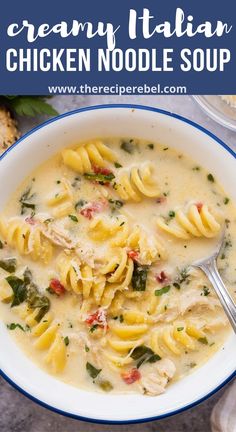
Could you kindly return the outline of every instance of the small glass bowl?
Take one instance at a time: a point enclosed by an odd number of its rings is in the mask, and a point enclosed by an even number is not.
[[[232,107],[225,102],[220,96],[216,95],[205,95],[201,96],[192,96],[206,114],[214,120],[220,124],[236,132],[236,108]]]

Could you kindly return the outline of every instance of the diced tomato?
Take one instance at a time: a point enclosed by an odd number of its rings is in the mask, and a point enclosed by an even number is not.
[[[161,283],[165,283],[170,281],[170,279],[168,275],[163,271],[160,272],[160,273],[155,276],[155,277],[157,281],[157,282]]]
[[[53,279],[50,281],[50,285],[49,285],[51,290],[55,292],[58,296],[63,295],[65,292],[65,288],[58,279]]]
[[[196,207],[197,207],[199,214],[201,212],[203,205],[203,203],[199,202],[200,203],[196,203]]]
[[[25,222],[31,225],[33,225],[37,224],[37,221],[32,217],[27,217],[25,220]]]
[[[96,324],[103,328],[107,329],[108,328],[107,323],[106,313],[105,313],[104,309],[99,309],[94,313],[89,315],[85,321],[87,324],[91,326]]]
[[[166,201],[166,197],[162,196],[161,196],[156,199],[156,203],[161,204],[165,202]]]
[[[107,168],[97,167],[99,166],[93,166],[93,169],[94,173],[98,174],[109,175],[109,174],[113,174],[113,172]]]
[[[108,208],[108,202],[105,198],[101,198],[100,200],[96,202],[92,202],[85,206],[80,212],[81,215],[90,220],[91,220],[94,214],[94,213],[98,213],[103,211],[107,206]]]
[[[125,372],[122,372],[121,375],[122,378],[126,384],[132,384],[137,381],[141,379],[141,375],[140,371],[136,368],[134,368],[129,371]]]
[[[139,257],[139,252],[134,250],[129,251],[127,253],[128,257],[135,261],[137,261]]]

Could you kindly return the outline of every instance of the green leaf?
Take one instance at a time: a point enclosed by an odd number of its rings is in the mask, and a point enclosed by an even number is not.
[[[210,173],[207,175],[208,182],[209,181],[214,183],[215,180],[213,175]]]
[[[92,363],[87,362],[86,365],[86,369],[91,378],[95,379],[99,375],[102,370],[103,369],[98,369],[91,364]]]
[[[132,284],[133,290],[138,291],[145,291],[146,287],[147,278],[148,272],[148,267],[146,266],[142,266],[135,262],[134,263],[134,269],[131,282]]]
[[[37,286],[33,283],[31,283],[28,289],[27,296],[27,302],[29,307],[33,309],[37,309],[38,308],[40,309],[35,319],[38,322],[40,322],[44,316],[48,311],[50,308],[50,301],[48,297],[43,295],[38,292],[38,290]]]
[[[131,354],[131,358],[135,360],[139,360],[137,364],[137,368],[139,368],[143,363],[147,363],[147,362],[151,363],[155,363],[157,361],[161,360],[161,357],[157,354],[155,354],[153,350],[150,348],[144,345],[143,345],[136,347]]]
[[[11,308],[12,307],[19,305],[25,301],[27,297],[27,290],[26,285],[24,281],[15,276],[10,276],[6,278],[6,280],[9,284],[11,287],[13,291],[13,299],[11,304]]]
[[[112,173],[107,174],[95,173],[85,173],[84,176],[87,180],[94,181],[99,183],[102,184],[111,182],[115,177],[116,176]]]
[[[17,260],[14,258],[6,258],[8,259],[4,259],[0,260],[0,268],[1,268],[9,273],[14,273],[16,271],[17,265]]]
[[[34,96],[17,96],[19,97],[15,97],[9,101],[11,107],[18,115],[25,116],[33,117],[37,115],[41,115],[45,114],[49,116],[53,116],[58,114],[58,113],[51,105],[44,101],[42,97]]]
[[[7,324],[7,328],[10,330],[16,330],[14,329],[18,328],[24,332],[25,332],[25,329],[18,323],[9,323],[11,324]]]
[[[64,339],[64,342],[67,347],[69,344],[69,338],[67,335]]]
[[[71,214],[67,216],[74,222],[78,222],[78,220],[77,216]]]
[[[172,286],[168,285],[166,286],[165,286],[162,288],[158,290],[155,290],[155,296],[160,296],[166,293],[168,293],[171,287]]]
[[[198,339],[199,342],[205,345],[208,345],[208,341],[206,337],[202,337]]]

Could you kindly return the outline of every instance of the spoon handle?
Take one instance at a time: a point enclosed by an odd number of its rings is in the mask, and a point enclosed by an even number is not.
[[[199,268],[205,273],[212,284],[220,300],[226,314],[232,326],[235,333],[236,333],[236,305],[233,300],[226,287],[218,271],[216,262],[215,258],[203,264],[199,264]]]

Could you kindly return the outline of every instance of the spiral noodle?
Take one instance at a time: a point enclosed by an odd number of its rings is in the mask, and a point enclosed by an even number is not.
[[[123,314],[124,323],[116,324],[109,322],[109,326],[110,332],[107,342],[111,350],[106,352],[106,356],[115,366],[120,367],[130,363],[134,360],[131,357],[132,351],[138,346],[142,345],[144,341],[142,337],[145,333],[146,334],[149,328],[149,322],[148,316],[146,316],[140,312],[130,310]]]
[[[159,189],[155,183],[152,177],[153,168],[152,164],[150,162],[137,166],[132,167],[130,171],[121,171],[120,175],[116,181],[115,188],[116,191],[122,199],[126,201],[131,200],[138,202],[140,202],[143,197],[147,197],[151,198],[158,197],[160,193]]]
[[[183,350],[194,350],[196,347],[196,343],[200,343],[202,341],[207,343],[206,335],[204,331],[196,327],[196,325],[189,323],[182,322],[171,324],[161,328],[157,328],[152,331],[150,338],[150,345],[153,351],[161,357],[163,357],[169,354],[175,355],[177,356],[181,355]]]
[[[19,217],[10,219],[9,222],[0,221],[0,231],[8,244],[11,248],[16,248],[21,255],[27,255],[34,260],[41,260],[44,264],[48,264],[52,257],[53,251],[53,247],[51,243],[45,237],[41,230],[40,225],[31,225],[21,218]]]
[[[118,248],[113,250],[109,253],[109,257],[105,266],[100,269],[100,273],[107,276],[107,281],[108,283],[104,292],[102,303],[103,307],[109,307],[114,298],[117,291],[121,291],[127,289],[131,282],[132,277],[134,268],[134,264],[132,259],[127,256],[127,251],[123,248]]]
[[[58,268],[60,275],[60,281],[68,291],[73,291],[77,294],[82,294],[83,299],[88,299],[93,296],[93,300],[98,306],[101,302],[101,300],[105,287],[106,280],[105,276],[96,274],[94,273],[94,269],[86,264],[82,264],[77,257],[73,256],[67,255],[63,253],[59,256],[58,261]]]
[[[172,235],[178,238],[183,239],[189,239],[192,237],[204,237],[211,238],[215,236],[219,233],[220,229],[220,225],[205,204],[199,209],[195,203],[189,206],[187,213],[183,213],[182,209],[175,211],[175,216],[170,221],[166,221],[162,216],[157,219],[157,224],[159,228]]]
[[[67,149],[62,152],[62,156],[64,164],[68,167],[77,172],[81,174],[92,171],[93,166],[105,167],[105,161],[115,162],[116,157],[113,151],[109,149],[109,147],[103,144],[102,141],[93,141],[87,144],[79,146],[76,150]]]
[[[57,193],[51,198],[46,202],[48,206],[53,208],[53,216],[58,218],[66,216],[72,212],[74,208],[73,205],[73,195],[71,189],[70,184],[67,180],[63,178],[61,181],[61,190]]]
[[[38,322],[36,319],[40,309],[29,309],[26,304],[22,304],[15,307],[14,310],[20,317],[31,329],[30,335],[32,335],[36,339],[34,343],[35,348],[42,351],[47,351],[47,355],[45,356],[44,360],[52,369],[55,373],[59,373],[65,368],[66,362],[66,347],[62,336],[59,331],[60,323],[54,320],[52,314],[48,313]]]
[[[125,246],[129,233],[129,227],[126,219],[122,217],[111,218],[107,218],[103,216],[99,216],[90,223],[89,230],[89,235],[93,240],[98,241],[102,241],[106,240],[111,239],[110,244],[112,246],[117,247],[121,246]]]

